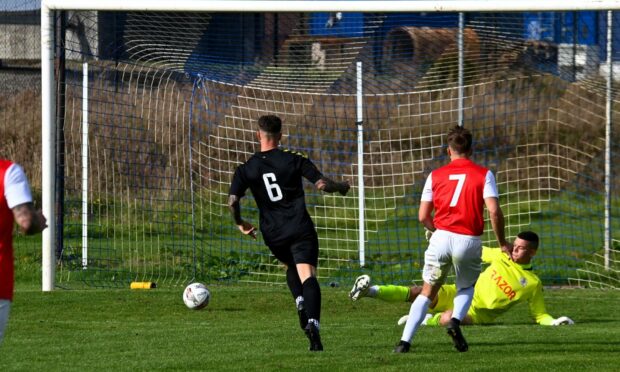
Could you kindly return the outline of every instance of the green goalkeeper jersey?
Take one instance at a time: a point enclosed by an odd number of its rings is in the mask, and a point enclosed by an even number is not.
[[[516,304],[524,301],[528,302],[532,317],[541,325],[550,325],[554,318],[546,312],[544,303],[542,283],[537,275],[532,272],[531,264],[521,265],[512,261],[509,256],[498,248],[483,247],[482,260],[490,265],[481,273],[475,288],[474,296],[470,312],[482,323],[491,322],[497,317],[507,311]]]

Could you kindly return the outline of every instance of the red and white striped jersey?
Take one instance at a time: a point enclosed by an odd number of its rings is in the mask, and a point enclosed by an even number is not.
[[[433,203],[435,213],[433,219],[434,226],[439,229],[465,235],[478,236],[482,235],[484,227],[483,211],[484,207],[484,199],[490,197],[498,197],[496,182],[492,172],[468,159],[462,158],[453,160],[448,164],[433,171],[427,178],[423,191],[421,200]]]

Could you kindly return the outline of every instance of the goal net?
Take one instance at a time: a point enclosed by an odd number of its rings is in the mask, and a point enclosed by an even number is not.
[[[256,119],[263,114],[276,114],[283,119],[283,147],[306,154],[329,178],[349,180],[353,186],[347,197],[319,193],[309,182],[304,183],[308,209],[318,231],[320,248],[319,277],[321,284],[346,285],[364,271],[378,282],[405,283],[420,278],[426,241],[417,214],[422,186],[430,170],[447,162],[445,132],[457,124],[472,130],[475,139],[473,159],[495,172],[510,239],[523,230],[535,230],[543,240],[534,265],[545,283],[564,283],[586,265],[585,259],[605,247],[605,209],[618,209],[617,133],[607,131],[608,118],[619,118],[615,85],[620,37],[620,18],[605,11],[450,12],[297,12],[105,11],[67,10],[51,12],[55,25],[56,91],[55,121],[55,238],[51,245],[57,261],[55,283],[83,283],[96,286],[127,286],[130,281],[153,281],[166,286],[190,281],[284,283],[283,270],[259,237],[256,242],[239,233],[227,209],[227,194],[234,169],[258,150]],[[250,194],[242,200],[243,216],[257,226],[259,216]],[[496,246],[488,220],[484,237],[485,245]],[[618,213],[611,213],[609,232],[620,228]],[[610,181],[611,191],[606,193],[605,180]]]

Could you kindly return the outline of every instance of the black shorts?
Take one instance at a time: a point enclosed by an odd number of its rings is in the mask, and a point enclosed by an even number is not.
[[[273,244],[266,243],[270,250],[278,260],[290,266],[291,265],[304,263],[317,267],[318,263],[318,251],[319,247],[318,240],[318,236],[316,234],[305,234],[299,237],[293,238]]]

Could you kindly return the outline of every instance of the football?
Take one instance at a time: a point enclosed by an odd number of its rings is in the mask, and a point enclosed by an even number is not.
[[[209,304],[210,298],[210,292],[204,284],[200,283],[190,283],[185,289],[183,293],[183,301],[189,309],[197,310],[205,308]]]

